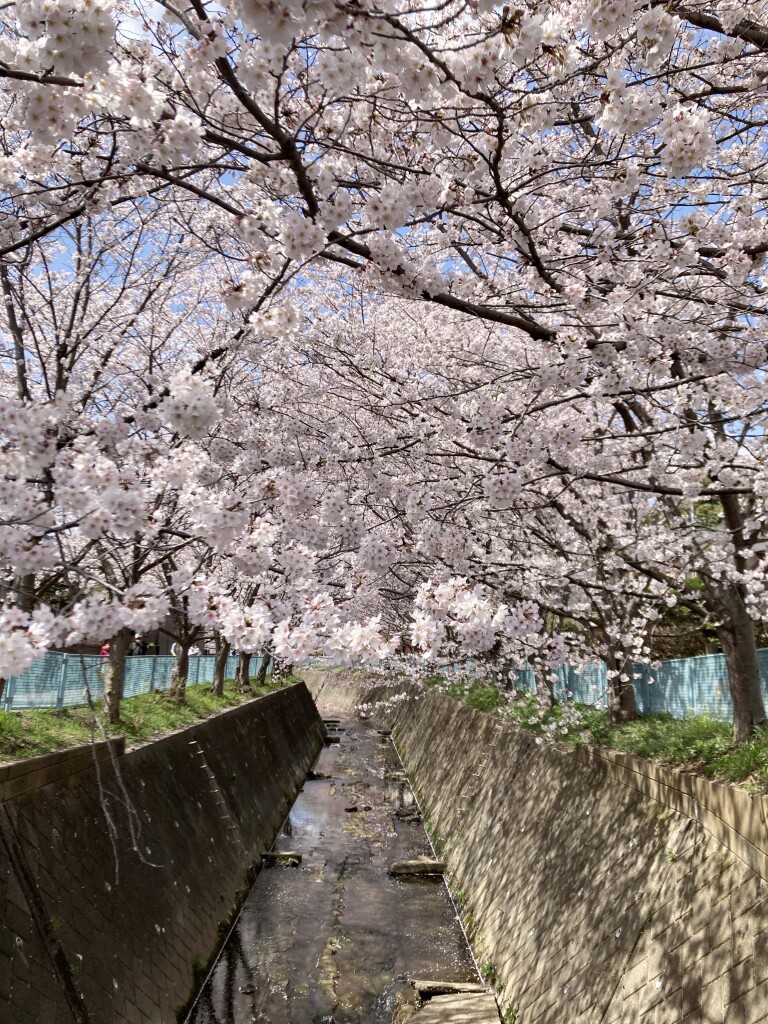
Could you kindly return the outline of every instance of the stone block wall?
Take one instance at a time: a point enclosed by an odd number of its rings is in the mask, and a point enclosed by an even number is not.
[[[266,696],[124,755],[103,746],[66,755],[57,767],[54,755],[26,772],[27,783],[16,781],[0,805],[0,1019],[6,1024],[57,1024],[76,1020],[93,1024],[171,1024],[192,993],[195,966],[205,966],[218,945],[220,928],[235,911],[260,850],[270,845],[322,744],[324,730],[305,685],[299,685]],[[11,786],[0,772],[0,785]]]
[[[480,966],[496,983],[502,1006],[521,1024],[753,1024],[768,1020],[768,835],[765,799],[612,752],[537,744],[534,736],[436,692],[401,686],[405,699],[397,700],[391,687],[369,688],[329,673],[309,678],[311,688],[330,706],[377,705],[394,738],[433,834],[438,837]]]

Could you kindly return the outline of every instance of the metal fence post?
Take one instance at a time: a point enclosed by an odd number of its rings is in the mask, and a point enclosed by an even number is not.
[[[12,711],[16,685],[16,676],[12,676],[9,681],[7,688],[7,709]]]
[[[63,710],[64,702],[66,683],[66,677],[68,661],[68,654],[65,653],[62,658],[62,663],[59,678],[57,697],[56,706],[57,710]]]

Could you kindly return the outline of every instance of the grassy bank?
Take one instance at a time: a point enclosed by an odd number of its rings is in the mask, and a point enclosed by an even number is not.
[[[703,715],[677,720],[668,715],[654,715],[609,729],[605,710],[589,706],[570,703],[557,705],[550,711],[543,714],[533,694],[519,692],[512,700],[495,687],[473,682],[468,684],[451,682],[434,677],[427,682],[479,709],[493,714],[546,738],[572,745],[589,744],[627,752],[722,781],[739,784],[753,791],[768,792],[768,728],[762,729],[746,744],[734,747],[731,724]]]
[[[128,747],[193,724],[216,713],[278,688],[285,683],[284,679],[243,693],[236,688],[233,680],[226,681],[223,696],[217,698],[206,684],[189,687],[186,692],[186,701],[182,703],[164,693],[147,693],[122,701],[121,723],[111,727],[104,719],[101,703],[96,704],[94,710],[87,707],[70,708],[59,711],[46,709],[6,712],[0,712],[0,763],[67,748],[111,736],[125,736]]]

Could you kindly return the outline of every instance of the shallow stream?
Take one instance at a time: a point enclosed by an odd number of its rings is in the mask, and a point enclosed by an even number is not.
[[[275,845],[275,850],[293,850],[303,855],[300,866],[266,866],[258,876],[230,936],[189,1017],[188,1024],[392,1024],[404,1004],[416,999],[408,978],[477,981],[477,973],[445,885],[439,877],[399,880],[386,874],[389,863],[432,854],[422,823],[406,819],[415,802],[393,744],[365,722],[342,721],[338,729],[328,729],[341,740],[323,749],[313,772],[330,774],[331,778],[306,781]]]

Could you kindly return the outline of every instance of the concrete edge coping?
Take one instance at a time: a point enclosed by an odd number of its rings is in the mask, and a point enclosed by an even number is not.
[[[587,745],[570,748],[558,743],[546,747],[548,754],[554,750],[564,759],[575,758],[578,763],[639,793],[699,823],[735,856],[763,878],[768,880],[768,795],[750,793],[743,789],[670,768],[625,752]],[[530,734],[510,723],[499,720],[500,725],[519,740],[527,740]],[[490,718],[495,717],[468,707],[451,696],[434,693],[435,698],[445,698],[468,711]]]
[[[741,860],[768,880],[768,797],[694,775],[665,767],[627,753],[583,745],[575,750],[576,760],[593,770],[638,791],[656,801],[698,822]]]
[[[768,795],[750,793],[743,789],[707,779],[689,772],[679,771],[622,751],[587,745],[570,748],[558,743],[552,749],[548,744],[547,751],[555,750],[562,758],[571,758],[598,773],[614,780],[699,823],[736,856],[768,881]],[[502,720],[500,725],[519,739],[527,739],[530,733]],[[461,702],[449,696],[459,707]]]
[[[126,742],[124,737],[115,737],[110,739],[94,742],[19,760],[0,766],[0,802],[4,802],[34,791],[52,783],[73,777],[113,758],[126,756]],[[185,732],[192,732],[212,719],[227,716],[235,717],[260,700],[268,700],[279,693],[286,692],[306,685],[302,681],[292,686],[253,698],[140,744],[135,745],[128,750],[127,757]]]
[[[184,733],[191,733],[212,720],[227,717],[235,718],[239,715],[245,716],[246,712],[256,703],[262,701],[269,701],[282,693],[291,691],[302,686],[306,689],[306,684],[301,680],[300,682],[264,694],[252,696],[240,703],[213,713],[190,723],[157,736],[132,745],[128,750],[126,756],[131,756]]]
[[[14,798],[60,780],[71,777],[100,763],[125,754],[125,737],[116,737],[109,740],[96,742],[29,758],[0,767],[0,802]]]

